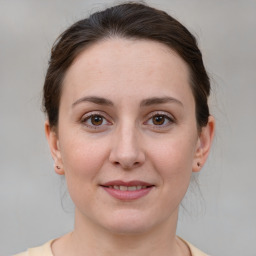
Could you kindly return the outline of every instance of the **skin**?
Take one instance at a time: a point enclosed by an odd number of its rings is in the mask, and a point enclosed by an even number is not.
[[[163,44],[151,41],[112,38],[90,46],[79,55],[66,73],[60,104],[58,127],[52,130],[46,120],[45,129],[53,158],[59,169],[55,168],[58,174],[65,175],[69,192],[75,205],[75,226],[73,232],[55,241],[52,246],[54,255],[119,255],[121,251],[123,255],[191,255],[185,244],[175,236],[179,205],[187,190],[192,172],[199,172],[208,155],[214,134],[214,118],[209,116],[209,124],[198,132],[195,114],[195,103],[189,83],[189,72],[186,63],[173,51]],[[100,185],[113,180],[121,180],[125,181],[138,180],[155,185],[147,195],[138,199],[129,201],[118,200],[109,195]],[[103,122],[95,126],[95,119],[89,118],[92,114],[100,116]],[[108,105],[99,100],[95,101],[95,97],[107,100]],[[162,98],[166,101],[153,101],[152,98]],[[165,121],[160,123],[156,117]]]

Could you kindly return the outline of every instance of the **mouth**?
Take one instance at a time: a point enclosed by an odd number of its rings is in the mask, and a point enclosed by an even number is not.
[[[105,187],[118,190],[123,191],[134,191],[148,188],[149,187],[151,186],[140,186],[142,185],[134,186],[128,186],[118,185],[114,185],[112,186],[103,186]]]
[[[138,199],[147,195],[155,186],[155,185],[140,181],[133,181],[127,182],[121,181],[115,180],[117,181],[113,181],[102,184],[101,187],[111,196],[117,199],[126,201]]]

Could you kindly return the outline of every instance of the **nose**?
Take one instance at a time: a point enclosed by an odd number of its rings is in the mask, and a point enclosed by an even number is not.
[[[123,127],[122,129],[121,127],[115,132],[111,147],[111,150],[109,158],[110,162],[116,166],[120,166],[122,168],[127,170],[135,168],[141,166],[145,161],[145,154],[140,143],[141,139],[139,136],[138,131],[136,131],[136,128]]]

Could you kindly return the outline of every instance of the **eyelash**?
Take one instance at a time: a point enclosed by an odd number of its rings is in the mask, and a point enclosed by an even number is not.
[[[102,129],[102,126],[105,125],[111,125],[112,123],[108,121],[106,117],[100,113],[94,112],[92,113],[90,113],[83,117],[81,121],[83,124],[89,128],[96,129]],[[103,119],[103,122],[107,122],[99,125],[93,125],[92,122],[92,118],[95,117],[99,117]],[[89,119],[91,124],[89,124],[87,122]]]
[[[173,116],[169,114],[168,114],[165,112],[154,112],[150,114],[149,119],[148,118],[146,122],[143,123],[146,124],[151,120],[156,117],[163,117],[164,119],[164,124],[160,124],[158,125],[154,124],[150,124],[150,126],[154,129],[163,129],[168,127],[174,123],[175,123],[175,120]],[[151,122],[153,122],[152,120]],[[166,123],[167,122],[169,123]]]
[[[150,125],[153,129],[163,129],[169,126],[174,123],[175,123],[175,119],[169,114],[168,114],[165,112],[154,112],[150,114],[148,119],[142,124],[146,125]],[[107,125],[111,125],[113,124],[109,121],[107,120],[110,118],[106,118],[102,113],[94,112],[92,113],[90,113],[83,117],[81,121],[83,124],[89,128],[94,129],[102,129],[103,126]],[[152,123],[153,124],[148,124],[149,121],[156,117],[163,117],[164,119],[164,123],[158,125],[153,123],[153,121],[151,121]],[[102,118],[103,122],[102,124],[96,125],[92,124],[92,118],[94,117],[98,117]],[[90,121],[91,124],[88,124],[87,121]],[[167,124],[165,123],[168,122]]]

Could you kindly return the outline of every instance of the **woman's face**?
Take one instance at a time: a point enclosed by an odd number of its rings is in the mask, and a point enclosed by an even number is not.
[[[203,128],[202,133],[198,135],[195,113],[195,103],[189,83],[189,72],[186,64],[178,55],[163,44],[151,41],[120,39],[115,38],[102,41],[81,52],[67,72],[64,80],[59,112],[58,130],[57,134],[46,125],[46,131],[56,165],[61,167],[56,171],[60,174],[65,174],[69,192],[76,207],[76,222],[85,223],[117,233],[143,232],[162,225],[173,225],[176,221],[178,207],[188,187],[192,171],[198,171],[197,162],[204,163],[208,152],[212,133],[209,127]]]

